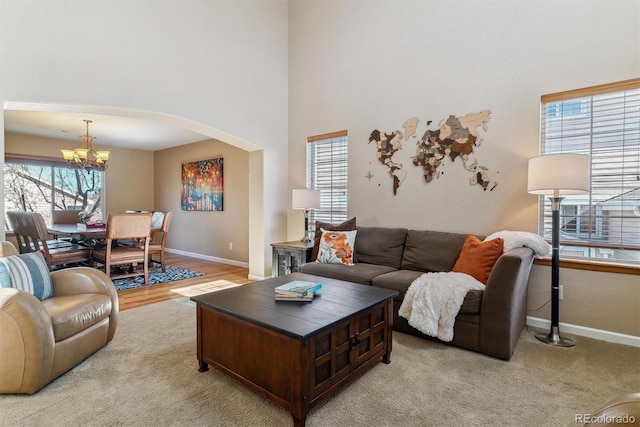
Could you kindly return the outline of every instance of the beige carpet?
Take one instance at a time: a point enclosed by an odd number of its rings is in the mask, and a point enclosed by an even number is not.
[[[337,395],[313,409],[306,422],[309,427],[352,426],[576,426],[575,413],[589,413],[616,396],[640,390],[640,349],[578,337],[574,348],[556,348],[538,342],[529,331],[524,331],[512,360],[506,362],[468,351],[395,332],[390,365],[379,364]],[[291,426],[292,422],[289,414],[259,395],[214,369],[204,373],[198,373],[195,346],[195,305],[185,297],[123,312],[114,341],[87,360],[33,396],[0,395],[0,426]]]

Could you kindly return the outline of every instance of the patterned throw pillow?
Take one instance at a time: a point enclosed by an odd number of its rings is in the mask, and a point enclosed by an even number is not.
[[[323,263],[341,263],[347,265],[353,265],[354,261],[353,259],[356,235],[357,231],[329,231],[322,229],[322,233],[320,239],[318,255],[316,261]]]
[[[316,261],[318,256],[320,239],[322,233],[322,229],[329,231],[351,231],[357,229],[356,224],[356,216],[341,223],[328,223],[317,220],[315,226],[314,242],[314,246],[312,250],[311,261]],[[354,262],[357,262],[357,257],[354,253]]]
[[[22,290],[36,296],[38,299],[43,300],[53,296],[53,290],[52,283],[48,267],[43,255],[41,252],[34,252],[0,258],[0,287],[5,288],[14,288]]]

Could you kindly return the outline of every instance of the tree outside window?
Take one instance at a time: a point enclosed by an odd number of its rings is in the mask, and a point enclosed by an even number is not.
[[[51,224],[53,211],[62,210],[75,210],[94,221],[103,219],[103,184],[104,172],[98,171],[88,171],[69,168],[65,165],[57,165],[53,163],[38,161],[6,161],[4,168],[5,198],[5,211],[11,210],[42,213],[47,224]]]

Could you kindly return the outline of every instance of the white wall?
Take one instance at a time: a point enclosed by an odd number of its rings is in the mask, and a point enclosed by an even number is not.
[[[251,244],[250,273],[255,276],[265,276],[270,270],[270,246],[264,243],[282,239],[284,235],[287,192],[286,170],[287,160],[287,4],[284,0],[226,0],[166,2],[143,0],[107,2],[95,0],[80,2],[57,0],[42,2],[20,2],[0,0],[0,101],[106,106],[155,112],[176,116],[238,137],[264,149],[264,169],[260,175],[252,174],[259,198],[251,198],[249,209],[265,213],[259,220],[251,222],[250,235]]]
[[[343,1],[295,1],[290,4],[290,162],[292,186],[304,184],[304,143],[307,136],[343,129],[349,130],[350,154],[350,213],[366,224],[381,224],[487,233],[503,228],[536,230],[536,196],[526,194],[526,159],[538,153],[539,99],[542,94],[636,77],[639,73],[639,5],[637,1],[619,1],[613,9],[609,1],[467,1],[347,0]],[[490,108],[492,117],[474,156],[494,174],[499,184],[492,193],[468,185],[468,175],[459,164],[445,164],[445,176],[427,185],[421,178],[421,169],[410,164],[416,146],[408,140],[394,158],[409,173],[397,196],[393,196],[387,169],[376,160],[374,144],[368,144],[369,133],[375,129],[390,132],[400,128],[404,121],[413,116],[436,123],[452,114],[461,115]],[[365,177],[370,169],[375,176],[370,182]]]
[[[602,0],[471,1],[347,0],[339,1],[290,1],[289,16],[289,152],[290,188],[304,186],[305,137],[345,129],[349,131],[349,214],[357,217],[358,224],[393,226],[484,234],[504,229],[537,231],[537,197],[526,193],[527,159],[538,154],[539,99],[544,94],[633,78],[640,76],[640,3],[635,0],[610,1]],[[481,133],[484,141],[474,154],[499,183],[492,192],[468,184],[469,175],[458,162],[444,164],[444,176],[426,185],[421,170],[410,163],[416,147],[411,140],[393,157],[409,173],[395,197],[386,168],[377,161],[375,146],[367,142],[373,129],[390,132],[400,128],[405,120],[416,115],[424,123],[433,119],[433,127],[451,114],[458,116],[487,109],[493,110],[487,132]],[[603,321],[601,311],[588,325],[640,335],[640,324],[630,325],[622,318],[617,322]],[[591,272],[576,272],[566,284],[564,307],[579,304],[571,299],[574,290]],[[549,295],[548,274],[536,274],[530,283],[534,295]],[[302,217],[291,210],[288,223],[288,236],[294,238],[302,233]],[[599,284],[615,294],[620,280],[613,274],[610,281]],[[599,301],[603,310],[616,313],[614,301]],[[640,293],[637,287],[629,295],[640,309]],[[572,321],[569,309],[561,313],[561,321]],[[572,318],[584,324],[585,316]],[[374,177],[370,181],[365,177],[370,170]],[[601,293],[594,292],[594,302]]]

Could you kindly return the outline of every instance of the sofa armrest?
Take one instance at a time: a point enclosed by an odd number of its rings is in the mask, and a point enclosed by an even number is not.
[[[0,288],[0,361],[0,393],[33,393],[41,388],[49,382],[53,370],[55,341],[51,320],[42,303],[34,296],[24,291],[11,288]]]
[[[52,272],[51,277],[53,285],[54,296],[67,296],[85,293],[95,293],[108,295],[111,300],[112,307],[109,322],[109,330],[107,342],[111,341],[115,333],[117,327],[119,311],[119,303],[117,291],[110,278],[103,272],[97,269],[88,267],[75,267]]]
[[[534,254],[532,249],[524,247],[519,247],[504,253],[498,260],[493,268],[488,280],[484,291],[480,313],[480,347],[482,352],[509,361],[526,321],[526,303],[528,282]]]

